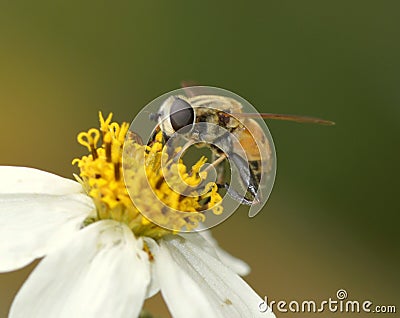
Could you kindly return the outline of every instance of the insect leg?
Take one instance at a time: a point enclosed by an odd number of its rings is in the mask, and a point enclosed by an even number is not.
[[[223,153],[224,154],[219,154],[215,151],[213,149],[211,163],[206,169],[203,170],[206,172],[212,168],[210,167],[214,167],[216,171],[217,177],[216,183],[218,184],[222,184],[224,181],[225,168],[224,165],[220,164],[227,158],[227,155]]]
[[[230,161],[231,165],[237,169],[239,176],[236,180],[240,182],[242,186],[246,189],[246,193],[249,198],[245,198],[243,194],[241,196],[238,192],[228,185],[224,184],[224,166],[216,164],[218,176],[218,183],[223,184],[223,188],[227,188],[227,193],[234,199],[244,204],[253,204],[259,202],[257,195],[258,187],[257,179],[248,162],[239,154],[235,153],[231,136],[232,132],[230,131],[223,132],[217,128],[214,132],[217,137],[212,140],[213,150],[216,154],[216,156],[226,156]],[[195,132],[197,139],[206,143],[210,143],[209,139],[210,132],[207,127],[199,126]],[[222,158],[217,158],[216,160],[218,164],[220,159],[222,162]],[[219,155],[220,151],[222,155]]]
[[[235,152],[234,151],[232,140],[229,132],[228,132],[221,135],[214,140],[214,145],[218,146],[230,160],[230,163],[237,169],[239,176],[238,180],[245,188],[247,193],[252,200],[242,197],[237,191],[230,187],[228,193],[236,200],[242,203],[247,204],[248,202],[255,203],[259,201],[257,196],[258,188],[258,184],[256,176],[254,172],[251,168],[248,162],[240,155]],[[218,183],[223,184],[223,173],[221,179]],[[222,169],[223,167],[219,168]]]

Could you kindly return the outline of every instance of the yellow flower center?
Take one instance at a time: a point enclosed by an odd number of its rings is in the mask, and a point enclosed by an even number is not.
[[[200,193],[193,191],[187,196],[172,190],[180,188],[198,185],[206,176],[206,172],[199,171],[206,160],[203,156],[189,171],[181,159],[177,161],[169,158],[164,146],[161,132],[147,145],[142,145],[136,135],[130,131],[127,123],[118,124],[112,121],[112,113],[105,119],[99,112],[100,124],[100,129],[93,128],[78,134],[78,142],[87,148],[90,154],[73,160],[73,164],[77,163],[80,170],[78,180],[83,186],[87,193],[93,200],[96,207],[96,217],[87,219],[86,224],[105,219],[112,219],[124,223],[138,236],[149,236],[157,239],[166,234],[175,233],[183,229],[192,230],[205,220],[204,210],[210,209],[216,214],[222,213],[221,198],[216,184],[211,182],[205,186],[205,190]],[[173,210],[181,211],[181,213],[167,213],[166,206]],[[162,169],[161,164],[165,159],[167,163],[166,168]],[[122,161],[124,151],[129,154]],[[181,150],[176,148],[175,154]]]

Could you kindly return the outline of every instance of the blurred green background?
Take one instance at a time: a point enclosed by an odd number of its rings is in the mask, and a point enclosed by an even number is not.
[[[370,299],[376,304],[395,304],[400,311],[399,247],[400,113],[400,6],[398,1],[314,1],[216,2],[208,1],[186,2],[100,2],[95,3],[4,1],[0,4],[0,105],[1,112],[0,141],[0,164],[31,166],[70,177],[75,170],[70,160],[86,152],[76,141],[76,134],[81,130],[97,126],[97,111],[113,111],[117,120],[131,121],[139,110],[155,97],[178,87],[181,80],[192,79],[204,84],[229,89],[249,100],[261,111],[313,115],[336,121],[336,126],[328,127],[282,122],[268,122],[277,149],[278,163],[277,180],[269,202],[256,218],[248,219],[244,208],[214,230],[221,245],[250,264],[253,270],[246,280],[262,295],[274,300],[322,300],[334,297],[339,288],[347,289],[350,299]],[[0,276],[0,317],[5,317],[13,297],[32,267]],[[167,318],[165,306],[159,296],[145,306]],[[323,313],[314,317],[359,317],[364,314]],[[309,315],[282,313],[278,317],[304,317]]]

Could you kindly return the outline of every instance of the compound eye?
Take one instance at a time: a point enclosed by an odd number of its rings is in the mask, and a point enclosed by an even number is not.
[[[175,98],[171,106],[170,111],[170,119],[171,125],[175,132],[179,130],[184,127],[188,127],[181,131],[184,133],[188,132],[191,130],[194,123],[194,118],[195,116],[193,107],[189,103],[184,100],[180,98]]]

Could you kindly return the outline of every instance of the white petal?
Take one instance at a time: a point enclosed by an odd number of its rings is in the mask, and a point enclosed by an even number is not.
[[[83,194],[58,195],[38,194],[4,194],[0,193],[0,272],[14,270],[22,267],[28,264],[35,259],[43,256],[64,241],[69,239],[74,233],[78,231],[83,221],[94,208],[93,203],[90,198]]]
[[[259,304],[263,301],[245,281],[214,257],[209,255],[202,247],[203,243],[196,245],[193,240],[187,240],[176,235],[167,237],[160,241],[160,248],[151,251],[155,254],[157,274],[163,296],[174,318],[187,317],[198,318],[207,317],[267,317],[271,318],[276,316],[269,310],[261,314]],[[202,238],[197,235],[200,242]]]
[[[82,192],[82,186],[77,182],[43,171],[26,167],[4,166],[0,166],[0,193],[36,193],[60,195],[65,194]]]
[[[244,276],[249,274],[251,270],[248,264],[242,260],[233,256],[229,253],[220,247],[217,242],[212,235],[210,230],[203,230],[198,232],[202,237],[206,239],[206,241],[214,247],[217,255],[222,262],[224,264],[235,272],[241,276]],[[190,239],[190,234],[187,234],[185,237]]]
[[[151,280],[148,286],[146,294],[146,299],[150,298],[160,291],[160,288],[158,280],[156,273],[156,268],[154,262],[155,261],[150,261],[150,266]],[[157,243],[152,239],[147,237],[143,239],[147,245],[150,249],[151,250],[158,248],[158,247]]]
[[[47,256],[37,267],[25,283],[15,298],[10,311],[10,318],[72,318],[111,317],[126,318],[137,317],[142,307],[145,296],[146,289],[150,279],[148,255],[142,250],[143,243],[141,239],[137,240],[127,226],[110,220],[93,223],[81,231],[67,244],[61,249]]]

